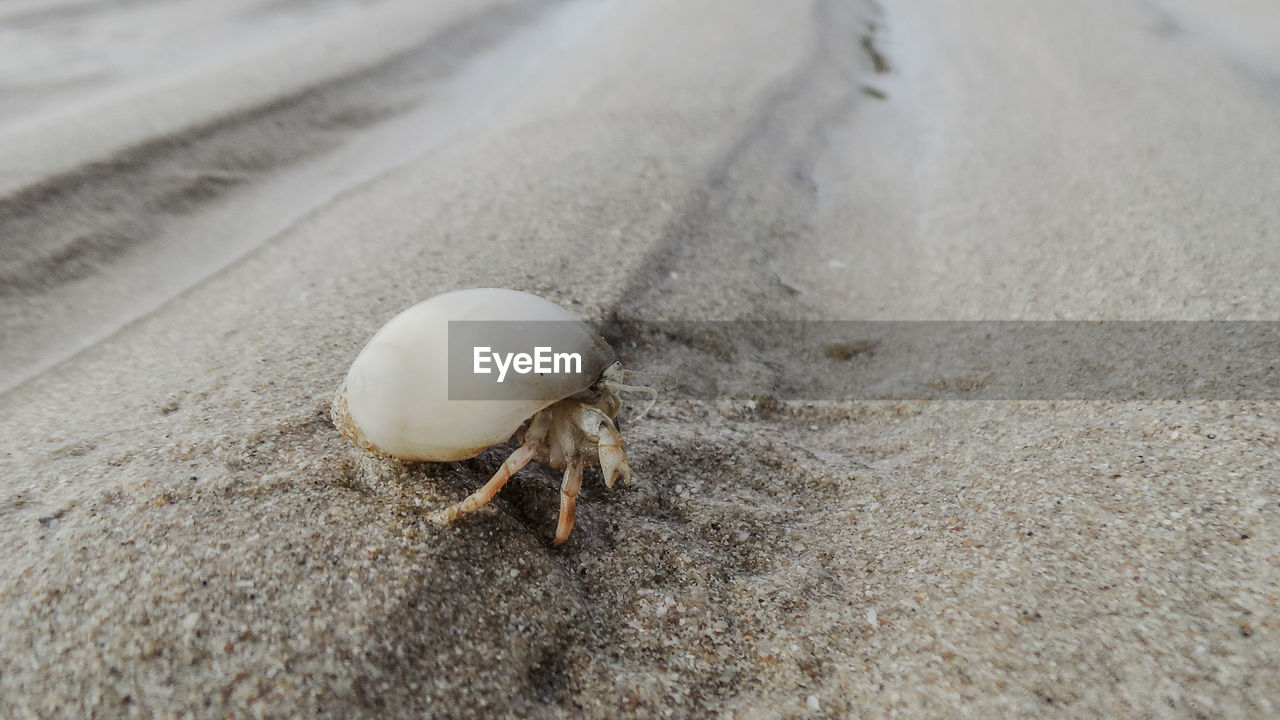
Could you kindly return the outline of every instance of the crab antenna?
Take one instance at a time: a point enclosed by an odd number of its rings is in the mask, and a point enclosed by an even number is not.
[[[615,392],[644,394],[649,396],[650,400],[643,412],[636,416],[635,421],[643,418],[656,404],[658,397],[658,391],[652,387],[637,385],[630,385],[621,383],[611,380],[605,380],[604,386]]]

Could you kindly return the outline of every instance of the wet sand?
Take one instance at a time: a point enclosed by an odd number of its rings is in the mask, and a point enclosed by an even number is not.
[[[2,68],[0,139],[35,138],[0,182],[0,379],[0,705],[7,716],[202,716],[605,717],[1268,716],[1280,700],[1276,475],[1280,427],[1274,402],[1201,396],[1178,400],[917,400],[726,392],[718,396],[684,392],[677,376],[647,418],[622,418],[636,484],[611,490],[589,472],[570,543],[551,548],[560,477],[545,466],[524,470],[488,509],[442,529],[424,515],[464,496],[495,472],[511,445],[456,464],[400,464],[359,452],[329,424],[328,399],[365,340],[401,308],[448,289],[491,285],[531,291],[565,305],[602,329],[633,369],[733,380],[743,365],[719,361],[693,338],[626,338],[628,323],[670,320],[1275,320],[1279,313],[1280,103],[1272,39],[1239,17],[1276,11],[1235,1],[1229,14],[1185,0],[1043,8],[993,0],[962,10],[915,2],[701,3],[576,1],[433,4],[432,15],[396,25],[404,48],[377,58],[366,40],[408,4],[376,3],[362,26],[328,5],[244,2],[202,9],[215,39],[249,22],[284,28],[255,38],[282,65],[256,96],[233,82],[250,43],[190,47],[202,64],[201,105],[72,142],[52,115],[86,126],[96,105],[49,78],[18,92],[21,63]],[[128,13],[162,13],[162,6],[86,4],[30,15],[0,10],[0,30],[48,50],[50,38],[130,27]],[[119,108],[134,108],[176,80],[150,72],[181,42],[117,57]],[[315,76],[289,65],[298,32],[328,37],[337,27],[354,45]]]

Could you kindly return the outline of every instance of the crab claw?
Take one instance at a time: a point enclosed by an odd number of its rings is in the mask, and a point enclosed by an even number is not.
[[[602,472],[607,487],[613,488],[619,475],[628,486],[631,482],[632,472],[628,464],[624,450],[616,444],[606,444],[602,443],[598,448],[599,459]]]

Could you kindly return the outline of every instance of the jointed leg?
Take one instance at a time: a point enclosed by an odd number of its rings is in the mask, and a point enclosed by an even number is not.
[[[610,420],[602,415],[602,420],[597,430],[598,436],[597,451],[602,473],[607,487],[613,488],[617,478],[621,476],[625,484],[631,484],[632,471],[628,465],[621,435]]]
[[[512,476],[532,460],[535,452],[531,445],[525,444],[511,454],[495,474],[487,483],[463,500],[445,509],[432,514],[431,519],[438,523],[446,524],[452,522],[461,516],[474,511],[492,500]]]
[[[576,461],[571,461],[565,472],[561,490],[560,515],[554,544],[558,546],[567,541],[574,524],[576,508],[576,500],[582,484],[583,467],[581,463]]]

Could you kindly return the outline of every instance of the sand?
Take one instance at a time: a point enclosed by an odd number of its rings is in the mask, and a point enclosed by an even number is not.
[[[625,333],[666,320],[1274,320],[1278,317],[1280,96],[1274,91],[1276,10],[1238,0],[1227,14],[1191,0],[1035,8],[1010,0],[946,7],[916,2],[613,1],[446,3],[399,35],[422,43],[380,60],[363,44],[314,77],[283,62],[268,105],[209,64],[196,115],[156,117],[151,134],[75,139],[76,153],[58,154],[66,127],[32,118],[91,112],[50,78],[0,116],[0,138],[39,134],[20,176],[7,170],[0,208],[0,371],[0,714],[15,717],[1003,717],[1264,717],[1279,703],[1276,402],[1203,392],[1178,399],[923,399],[898,391],[879,397],[824,397],[808,388],[760,392],[760,364],[689,336]],[[666,392],[648,417],[621,419],[637,482],[611,490],[589,472],[570,543],[552,548],[559,477],[545,466],[524,470],[489,508],[443,529],[424,517],[484,482],[512,445],[460,463],[404,464],[360,452],[329,424],[328,400],[363,342],[398,310],[441,291],[470,286],[516,287],[557,301],[601,328],[631,367],[652,373]],[[118,26],[151,4],[88,4],[42,14],[0,13],[7,36],[30,39]],[[240,2],[221,12],[195,2],[216,36],[267,16],[295,33],[353,24],[326,5]],[[173,43],[122,62],[130,93],[157,94],[174,76],[151,73]],[[240,57],[226,41],[192,48],[202,59]],[[889,344],[874,347],[877,364],[912,363]],[[297,53],[263,33],[259,52]]]

